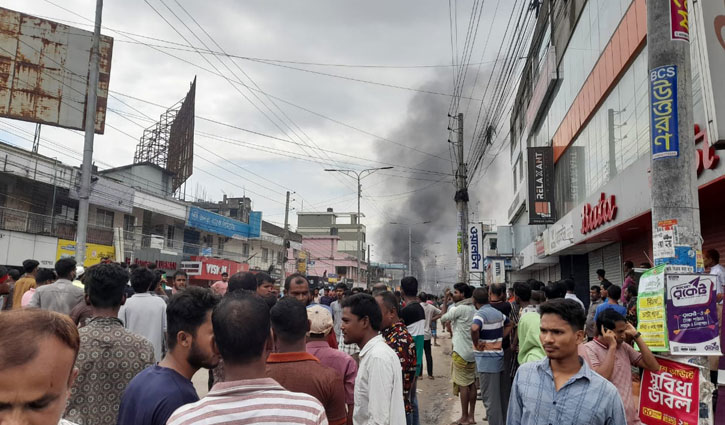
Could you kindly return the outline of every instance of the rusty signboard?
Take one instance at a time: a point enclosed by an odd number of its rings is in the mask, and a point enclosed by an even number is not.
[[[170,135],[168,143],[168,156],[167,169],[175,174],[173,181],[173,188],[175,192],[193,174],[195,108],[196,77],[193,82],[170,128]]]
[[[79,130],[84,130],[87,87],[92,44],[92,32],[83,30],[0,7],[0,116]],[[101,135],[104,131],[113,42],[111,37],[101,36],[98,91],[95,131]]]

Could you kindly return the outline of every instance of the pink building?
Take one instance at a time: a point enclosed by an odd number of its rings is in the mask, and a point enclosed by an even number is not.
[[[363,279],[359,279],[356,273],[357,263],[357,259],[353,256],[338,251],[338,245],[340,237],[336,235],[320,235],[322,236],[305,235],[303,238],[303,250],[309,252],[309,257],[307,273],[310,276],[322,276],[326,273],[329,283],[357,281],[364,281],[367,264],[361,261],[360,266],[363,272]]]

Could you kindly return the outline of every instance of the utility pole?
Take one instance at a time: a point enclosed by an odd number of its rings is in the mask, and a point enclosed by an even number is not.
[[[464,140],[463,133],[464,129],[463,114],[459,113],[457,117],[457,131],[456,154],[458,162],[458,166],[456,174],[456,191],[454,199],[456,203],[457,215],[457,268],[458,282],[468,282],[467,263],[466,259],[467,247],[468,209],[467,173],[464,155]]]
[[[92,44],[87,92],[85,124],[85,135],[80,187],[79,192],[79,205],[76,238],[76,261],[82,266],[85,261],[89,208],[89,200],[91,192],[92,162],[97,102],[97,89],[99,76],[100,42],[100,33],[102,16],[103,0],[96,0],[96,6],[95,23]]]
[[[409,245],[408,266],[408,274],[413,277],[412,270],[412,233],[411,226],[408,227],[409,238],[408,245]]]
[[[286,196],[284,225],[283,238],[283,251],[284,249],[282,269],[281,271],[282,279],[286,279],[286,264],[288,260],[289,236],[288,226],[289,214],[290,192],[286,191]]]
[[[701,255],[702,244],[695,150],[693,135],[694,122],[687,3],[683,1],[659,0],[647,0],[647,27],[648,61],[650,81],[650,119],[655,125],[651,125],[651,194],[653,241],[663,240],[665,234],[676,235],[674,239],[675,249],[666,255],[662,250],[654,249],[655,265],[674,263],[689,266],[693,272],[703,272],[702,266],[697,264],[696,258]],[[695,363],[703,367],[703,371],[709,370],[707,357],[694,357]],[[713,417],[711,400],[708,404],[709,418]]]
[[[370,288],[372,279],[371,274],[371,265],[370,267],[371,262],[370,258],[371,249],[371,245],[367,244],[367,260],[368,264],[367,273],[367,288]]]

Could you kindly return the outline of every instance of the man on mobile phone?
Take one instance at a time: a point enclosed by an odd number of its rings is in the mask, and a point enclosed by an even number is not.
[[[632,395],[632,375],[630,365],[654,371],[659,371],[659,364],[638,331],[619,313],[611,309],[600,312],[596,320],[598,335],[594,340],[580,346],[579,353],[593,370],[612,383],[617,389],[623,401],[628,425],[641,424]],[[630,344],[624,341],[636,342],[641,352],[635,351]]]

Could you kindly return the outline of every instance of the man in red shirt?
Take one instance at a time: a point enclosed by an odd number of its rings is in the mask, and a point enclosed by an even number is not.
[[[293,297],[284,297],[271,309],[270,314],[275,350],[267,359],[267,376],[273,379],[289,391],[306,393],[314,397],[323,404],[330,425],[344,425],[347,421],[348,415],[346,409],[345,396],[342,376],[333,369],[322,365],[317,358],[306,352],[305,338],[310,329],[310,323],[308,319],[305,305]]]

